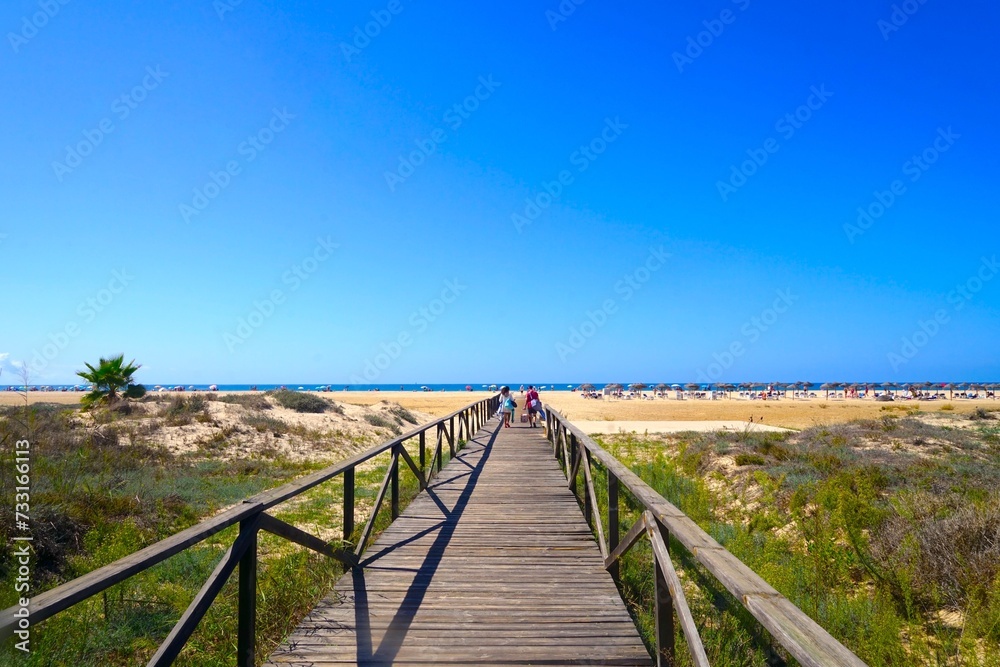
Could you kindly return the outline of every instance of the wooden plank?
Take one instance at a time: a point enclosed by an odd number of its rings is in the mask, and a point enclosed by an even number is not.
[[[638,539],[642,536],[646,529],[646,524],[645,515],[642,515],[635,523],[612,553],[607,556],[605,560],[605,567],[610,568],[612,564],[617,563],[620,558],[632,548]]]
[[[397,458],[394,456],[388,467],[378,494],[375,501],[369,518],[355,549],[355,555],[359,557],[364,550],[374,528],[374,525],[388,490],[393,480],[395,467],[393,464],[397,462]]]
[[[602,558],[606,561],[608,557],[608,548],[603,529],[603,523],[600,514],[597,510],[599,507],[591,471],[589,454],[584,449],[584,455],[585,459],[583,464],[588,503],[585,513],[587,521],[591,522],[593,517],[593,522],[596,527],[598,543]]]
[[[831,636],[820,626],[808,617],[804,620],[800,617],[803,613],[782,595],[775,596],[751,594],[743,599],[747,608],[792,655],[802,665],[808,667],[824,667],[831,664],[829,656],[835,656],[837,664],[846,667],[865,667],[865,663]]]
[[[693,663],[696,667],[710,667],[701,639],[687,603],[680,580],[670,558],[666,543],[660,533],[660,526],[648,511],[644,513],[647,534],[650,538],[658,566],[669,590],[676,611],[690,652]]]
[[[574,495],[565,487],[565,476],[540,430],[523,427],[500,429],[493,416],[369,548],[362,563],[339,581],[335,588],[270,657],[268,665],[401,664],[561,664],[652,665],[650,657],[604,564],[604,559]]]
[[[334,548],[323,540],[266,513],[261,513],[259,520],[261,529],[281,537],[317,552],[340,561],[348,566],[353,566],[358,560],[351,552]]]

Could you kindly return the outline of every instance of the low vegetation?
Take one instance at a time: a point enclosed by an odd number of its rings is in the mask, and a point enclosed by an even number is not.
[[[798,433],[727,432],[656,437],[605,436],[602,444],[740,559],[873,667],[907,665],[1000,666],[1000,427],[988,414],[927,420],[888,414],[879,419],[809,429]],[[746,611],[676,543],[671,548],[713,665],[795,664]],[[623,565],[622,590],[648,641],[652,639],[652,560],[647,546],[636,548]],[[622,520],[624,532],[639,513],[634,500]],[[690,664],[686,653],[679,664]]]
[[[128,414],[106,408],[82,413],[78,408],[45,405],[0,409],[0,441],[28,438],[32,443],[31,527],[34,540],[31,591],[35,595],[154,543],[248,497],[325,466],[380,441],[363,422],[337,416],[336,427],[307,426],[315,417],[284,420],[275,405],[315,409],[315,398],[331,413],[342,413],[341,407],[318,397],[287,392],[295,397],[289,403],[283,395],[149,395]],[[10,641],[0,647],[0,664],[116,667],[146,663],[236,537],[233,527],[33,627],[31,655],[16,654]],[[259,544],[258,663],[342,575],[342,565],[263,532]],[[237,596],[235,576],[222,592],[175,664],[212,667],[233,665]],[[274,515],[336,544],[342,537],[342,483],[336,479],[275,508]],[[391,456],[385,452],[356,471],[356,530],[351,540],[359,538]],[[272,447],[260,444],[249,454],[232,456],[233,450],[264,433],[274,442],[294,439],[313,448],[309,457],[291,459]],[[0,609],[14,605],[16,565],[9,549],[0,551]],[[198,447],[178,452],[161,444],[167,430],[202,429]],[[7,544],[14,521],[13,504],[0,504],[0,540]],[[417,481],[405,466],[400,477],[403,504],[417,493]],[[12,476],[1,475],[0,494],[13,499]],[[376,533],[390,524],[389,510],[386,506],[376,519]],[[219,414],[219,402],[235,405]],[[406,445],[417,456],[415,440]]]
[[[377,413],[368,413],[363,417],[366,422],[376,427],[386,429],[394,435],[398,435],[402,432],[397,422],[384,415]]]
[[[206,395],[207,400],[240,405],[248,409],[255,410],[269,410],[273,407],[265,395],[257,393],[239,393],[216,395],[215,393]]]
[[[306,413],[321,413],[333,408],[333,404],[321,397],[314,394],[284,390],[271,391],[267,394],[283,407],[291,409],[297,412]]]
[[[206,410],[207,402],[201,395],[193,395],[188,398],[183,396],[172,396],[161,409],[159,416],[163,417],[166,424],[170,426],[180,426],[189,424],[195,421],[206,423],[212,421]]]

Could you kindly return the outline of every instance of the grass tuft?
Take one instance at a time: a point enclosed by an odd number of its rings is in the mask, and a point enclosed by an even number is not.
[[[287,390],[278,390],[273,392],[268,392],[271,397],[281,406],[301,413],[321,413],[331,408],[332,404],[323,398],[312,394]]]

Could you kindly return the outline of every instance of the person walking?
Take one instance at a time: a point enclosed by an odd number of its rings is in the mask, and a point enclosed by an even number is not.
[[[545,420],[545,415],[537,391],[532,384],[528,389],[526,396],[526,408],[530,427],[537,427],[536,421],[539,415]]]
[[[503,426],[508,429],[511,425],[517,404],[510,392],[509,386],[502,386],[500,394],[500,408],[502,411],[504,421]]]

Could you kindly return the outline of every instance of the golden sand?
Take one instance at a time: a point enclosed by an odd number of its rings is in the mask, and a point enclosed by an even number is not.
[[[977,407],[993,410],[1000,409],[1000,403],[994,400],[972,400],[957,398],[953,400],[877,402],[870,399],[785,399],[774,401],[747,400],[735,398],[714,400],[679,400],[673,399],[633,400],[585,399],[577,392],[541,392],[542,403],[552,406],[570,420],[603,421],[748,421],[751,417],[766,424],[797,429],[864,418],[874,418],[887,414],[902,414],[908,410],[918,410],[923,413],[944,412],[954,414],[968,413]],[[436,416],[446,415],[472,402],[489,396],[489,392],[415,392],[382,391],[378,392],[333,392],[319,394],[338,402],[367,406],[383,401],[391,401],[413,410]],[[80,392],[39,392],[27,393],[30,402],[79,403]],[[0,405],[20,405],[24,395],[14,392],[0,392]],[[523,396],[515,391],[514,395],[523,407]]]

